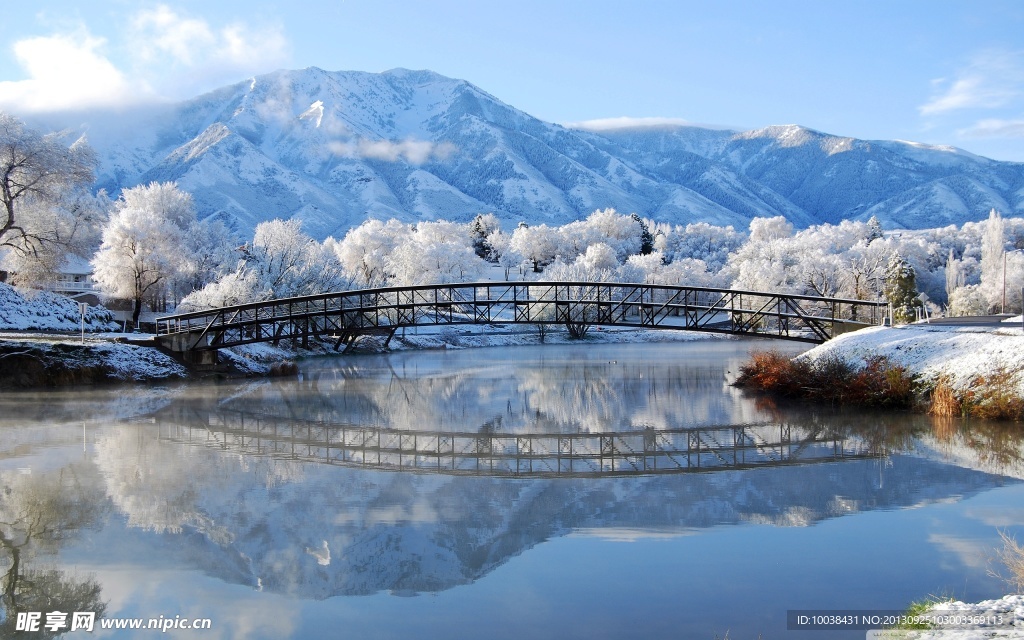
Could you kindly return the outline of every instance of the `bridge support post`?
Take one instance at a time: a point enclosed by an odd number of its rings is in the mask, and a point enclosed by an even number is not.
[[[214,349],[197,351],[195,350],[188,350],[181,353],[182,359],[186,364],[200,367],[213,366],[218,364],[218,351]]]
[[[195,349],[200,346],[209,346],[209,335],[200,338],[198,332],[190,332],[157,337],[157,342],[165,349],[173,353],[180,354],[181,360],[188,365],[201,367],[217,365],[218,361],[218,353],[216,349]]]

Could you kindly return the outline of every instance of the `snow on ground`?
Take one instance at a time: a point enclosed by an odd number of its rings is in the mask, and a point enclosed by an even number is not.
[[[89,337],[83,344],[78,337],[30,334],[3,334],[0,338],[0,358],[15,363],[15,368],[31,361],[37,362],[46,371],[97,370],[102,379],[126,381],[148,381],[188,377],[187,368],[157,349]],[[17,377],[17,370],[8,371],[8,377]]]
[[[22,291],[4,283],[0,283],[0,329],[15,330],[78,331],[81,326],[81,319],[78,303],[68,297],[45,291]],[[90,307],[86,314],[85,325],[86,331],[107,330],[115,330],[118,326],[114,319],[112,312],[102,307]]]
[[[835,355],[854,362],[874,356],[883,356],[903,366],[926,382],[933,382],[944,375],[954,388],[965,389],[978,377],[988,376],[1002,369],[1012,374],[1019,390],[1024,394],[1024,334],[1019,327],[969,327],[942,325],[916,324],[892,327],[873,327],[839,336],[799,356],[813,361],[825,357]]]
[[[976,640],[992,638],[1024,639],[1024,595],[1008,595],[998,599],[984,601],[977,603],[965,603],[957,601],[936,603],[923,615],[934,621],[931,629],[918,631],[886,631],[869,633],[868,638],[888,638],[904,640]]]

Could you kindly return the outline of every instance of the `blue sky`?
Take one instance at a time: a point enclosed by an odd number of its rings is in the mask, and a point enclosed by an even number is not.
[[[24,116],[34,111],[114,104],[125,108],[143,101],[181,99],[278,68],[381,71],[396,67],[426,69],[470,81],[504,101],[544,120],[568,124],[612,118],[662,118],[741,129],[795,123],[830,133],[866,139],[900,139],[955,146],[996,159],[1024,161],[1024,2],[1013,0],[903,0],[726,2],[575,0],[353,0],[272,2],[264,0],[173,1],[154,3],[122,0],[40,1],[7,7],[0,42],[0,109]]]

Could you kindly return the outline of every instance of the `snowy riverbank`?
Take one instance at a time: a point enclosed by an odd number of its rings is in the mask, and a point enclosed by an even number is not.
[[[189,370],[169,356],[153,348],[138,346],[90,336],[83,345],[78,338],[69,336],[12,334],[0,336],[0,389],[39,387],[53,387],[111,382],[146,382],[188,378]]]
[[[892,640],[976,640],[993,638],[1019,639],[1024,637],[1024,595],[1008,595],[1001,598],[974,603],[966,603],[958,601],[940,602],[933,605],[920,615],[936,622],[931,629],[915,631],[876,632],[867,636],[871,638],[888,638]]]
[[[1008,324],[1001,327],[982,327],[916,324],[892,327],[874,327],[839,336],[805,353],[800,357],[813,361],[828,357],[837,356],[851,362],[862,362],[869,357],[882,356],[903,367],[925,384],[933,384],[943,377],[954,389],[967,390],[978,379],[1005,372],[1016,385],[1018,392],[1024,394],[1024,334],[1019,325]]]

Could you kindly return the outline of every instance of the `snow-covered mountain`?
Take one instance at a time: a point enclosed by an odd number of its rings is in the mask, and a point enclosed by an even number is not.
[[[798,226],[876,215],[888,227],[920,228],[981,219],[994,207],[1007,215],[1024,213],[1024,163],[997,162],[951,148],[890,141],[865,141],[834,136],[793,125],[742,132],[671,126],[584,132],[544,122],[506,104],[469,83],[426,71],[392,70],[380,74],[309,69],[268,73],[178,104],[132,114],[93,114],[51,118],[45,125],[81,126],[102,160],[97,184],[110,192],[155,180],[174,180],[195,196],[201,217],[218,215],[246,234],[261,220],[298,216],[313,236],[339,235],[367,218],[468,220],[480,212],[495,212],[509,227],[519,221],[565,223],[606,207],[671,222],[704,221],[742,226],[755,216],[784,215]]]

